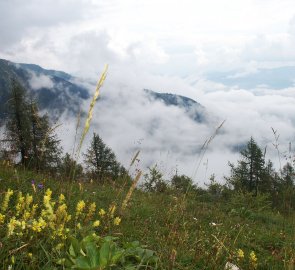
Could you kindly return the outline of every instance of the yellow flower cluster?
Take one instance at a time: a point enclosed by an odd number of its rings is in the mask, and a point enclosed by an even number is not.
[[[254,251],[251,251],[249,257],[250,265],[255,269],[256,269],[258,264],[258,260]]]
[[[102,218],[106,213],[104,209],[100,209],[99,214]]]
[[[114,225],[118,226],[121,222],[121,218],[117,217],[114,219]]]
[[[45,220],[41,217],[37,220],[39,221],[36,220],[33,220],[32,226],[32,230],[36,232],[40,232],[45,228],[47,224]]]
[[[9,188],[5,194],[1,209],[2,211],[3,212],[7,210],[10,199],[10,198],[13,194],[13,190],[10,189]]]
[[[94,227],[99,227],[100,226],[100,222],[101,221],[98,220],[94,221],[93,226]]]
[[[61,204],[65,202],[65,196],[62,194],[60,194],[59,199],[59,203]]]
[[[0,213],[0,225],[4,223],[5,219],[5,215],[4,215]]]
[[[86,221],[91,220],[91,219],[93,216],[96,210],[96,206],[95,202],[94,202],[90,204],[88,212],[86,216],[86,220],[85,218]]]
[[[52,191],[48,188],[43,197],[43,203],[40,205],[36,204],[32,195],[28,194],[24,195],[22,192],[18,192],[15,200],[10,199],[14,192],[13,190],[8,189],[4,196],[1,206],[0,219],[0,228],[6,228],[6,237],[28,237],[32,238],[38,235],[48,236],[57,241],[55,245],[61,248],[60,241],[68,238],[71,233],[81,229],[91,230],[100,228],[104,230],[113,225],[118,226],[121,222],[121,218],[115,215],[116,207],[113,203],[107,211],[102,208],[97,211],[97,207],[94,201],[86,205],[85,201],[83,200],[78,201],[75,211],[75,225],[71,223],[72,217],[68,212],[68,208],[66,204],[66,197],[61,193],[56,201],[56,203],[52,197]]]
[[[112,218],[114,215],[114,213],[116,209],[116,205],[112,204],[109,208],[109,213]]]
[[[240,260],[244,259],[244,251],[242,249],[238,249],[237,252],[237,256],[238,260]]]
[[[77,203],[76,210],[76,216],[78,217],[83,211],[86,205],[84,201],[85,200],[81,200]]]

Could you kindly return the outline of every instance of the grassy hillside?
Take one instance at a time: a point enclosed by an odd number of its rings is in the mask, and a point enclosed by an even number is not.
[[[124,179],[120,179],[116,182],[105,185],[100,185],[92,181],[71,183],[20,169],[1,163],[0,170],[0,197],[2,222],[0,217],[0,230],[1,244],[0,255],[1,269],[8,269],[10,264],[12,269],[66,269],[60,265],[62,259],[69,256],[70,241],[73,237],[79,241],[87,235],[91,235],[95,232],[96,236],[103,237],[109,235],[117,237],[115,241],[118,248],[125,247],[133,241],[139,241],[142,249],[153,250],[158,258],[157,262],[132,268],[111,266],[104,268],[79,268],[87,269],[225,269],[225,265],[230,262],[238,266],[242,269],[295,269],[295,213],[284,215],[270,209],[267,197],[263,196],[254,197],[249,195],[238,194],[220,198],[205,192],[194,193],[185,195],[169,189],[163,193],[149,193],[138,190],[134,191],[125,211],[121,209],[122,203],[129,189],[130,184],[123,188]],[[48,195],[48,187],[52,192],[50,204],[53,212],[58,216],[58,210],[62,203],[59,197],[61,193],[65,196],[66,210],[67,215],[71,215],[71,219],[63,222],[64,226],[59,236],[56,228],[51,228],[48,221],[39,231],[35,228],[33,220],[37,220],[38,215],[48,218],[44,212],[49,211],[45,204],[44,197]],[[28,205],[23,209],[18,205],[20,201],[20,191],[25,198],[27,193],[33,196],[31,204],[38,204],[35,215],[27,218],[26,224],[14,224],[14,232],[9,235],[9,225],[13,216],[20,220]],[[5,211],[5,200],[8,189],[14,190]],[[77,214],[77,204],[83,200],[87,206],[80,208],[81,212]],[[88,217],[91,208],[94,201],[96,205],[95,211]],[[107,214],[102,215],[100,208],[104,209]],[[100,221],[98,226],[94,226],[96,220]],[[57,219],[52,226],[57,226]],[[135,259],[140,256],[136,254]]]

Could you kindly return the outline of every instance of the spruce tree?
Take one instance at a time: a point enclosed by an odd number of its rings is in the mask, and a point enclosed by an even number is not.
[[[194,187],[193,182],[191,178],[185,175],[177,175],[177,174],[172,177],[171,182],[172,187],[184,193],[191,191]]]
[[[77,178],[81,177],[83,174],[83,169],[82,165],[77,163],[70,155],[69,153],[66,153],[62,159],[59,167],[59,171],[61,176],[69,180],[73,180],[74,177]]]
[[[99,179],[97,180],[103,181],[108,178],[115,179],[124,172],[124,169],[116,159],[114,152],[105,144],[98,134],[94,133],[90,146],[87,151],[84,155],[86,164],[88,169],[94,178]]]
[[[20,161],[22,165],[27,166],[30,149],[30,126],[28,114],[29,107],[26,97],[25,89],[23,87],[16,79],[12,79],[11,88],[11,96],[8,103],[9,112],[8,116],[8,120],[6,126],[6,141],[8,141],[10,146],[11,153],[16,155],[20,154]]]
[[[145,182],[144,182],[143,186],[146,191],[151,192],[163,192],[167,189],[167,185],[164,179],[163,180],[163,175],[158,169],[156,164],[155,166],[147,168],[149,169],[149,173],[145,174],[144,177]]]
[[[39,114],[37,103],[32,101],[30,103],[25,89],[15,78],[12,82],[11,95],[9,103],[9,112],[6,128],[6,136],[10,146],[11,152],[16,155],[20,153],[21,163],[22,165],[39,170],[50,170],[58,165],[61,152],[60,142],[50,125],[49,120],[47,115],[41,116]]]
[[[265,161],[264,156],[262,151],[253,138],[251,137],[245,148],[240,152],[241,156],[241,160],[239,160],[236,166],[230,163],[231,171],[231,176],[227,179],[230,184],[236,189],[240,189],[245,191],[254,192],[256,196],[258,192],[264,185],[268,175],[265,166]]]

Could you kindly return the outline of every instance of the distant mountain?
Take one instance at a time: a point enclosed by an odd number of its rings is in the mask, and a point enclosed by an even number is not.
[[[49,114],[52,120],[56,120],[65,112],[76,115],[80,109],[81,103],[90,98],[89,90],[75,82],[78,79],[62,71],[50,70],[45,69],[37,65],[31,64],[18,64],[6,60],[0,59],[0,125],[2,120],[5,119],[7,112],[7,107],[6,105],[9,99],[12,78],[18,79],[28,91],[32,98],[37,99],[40,110],[46,110]],[[206,112],[204,107],[197,102],[189,98],[183,96],[165,93],[160,93],[145,89],[145,93],[150,101],[161,101],[167,106],[176,106],[184,110],[190,118],[197,122],[204,122],[206,119]]]
[[[185,110],[189,117],[193,119],[195,121],[201,123],[199,122],[204,122],[206,119],[206,112],[205,107],[204,107],[199,103],[195,101],[194,100],[184,96],[166,93],[162,93],[156,92],[146,89],[143,90],[148,94],[150,98],[161,101],[167,106],[176,106]]]
[[[40,66],[28,64],[16,64],[6,60],[0,59],[0,118],[4,119],[6,115],[7,109],[6,103],[8,102],[12,78],[18,79],[28,91],[32,98],[37,99],[40,110],[46,110],[49,112],[52,119],[56,119],[65,111],[76,114],[79,110],[81,102],[89,98],[89,93],[87,89],[70,81],[75,78],[70,75],[61,71],[47,70],[40,67]]]
[[[233,86],[237,86],[241,88],[248,89],[253,89],[257,87],[268,87],[274,89],[280,89],[294,86],[295,82],[295,66],[291,66],[287,67],[284,67],[268,69],[258,69],[257,71],[250,73],[245,73],[242,71],[236,70],[228,72],[216,72],[207,74],[207,79],[212,81],[221,83],[225,85]]]

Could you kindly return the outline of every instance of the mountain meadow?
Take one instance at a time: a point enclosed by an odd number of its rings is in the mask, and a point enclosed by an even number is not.
[[[66,73],[51,71],[47,73],[60,89],[32,92],[32,84],[28,84],[29,69],[40,72],[36,66],[26,66],[26,71],[2,60],[0,64],[0,80],[1,122],[3,129],[0,147],[0,269],[90,269],[94,270],[113,269],[214,269],[283,269],[290,270],[295,269],[295,162],[293,152],[280,153],[278,132],[273,129],[275,140],[274,146],[278,154],[280,168],[276,169],[272,160],[266,160],[265,151],[252,136],[241,148],[239,159],[236,163],[229,163],[230,172],[221,184],[213,173],[205,186],[196,185],[192,178],[177,171],[168,179],[156,163],[144,171],[138,167],[145,152],[134,151],[128,166],[123,166],[118,160],[114,151],[103,140],[98,132],[89,133],[95,105],[99,106],[100,89],[106,83],[107,68],[102,74],[90,103],[88,112],[79,112],[79,103],[88,99],[88,91],[71,83]],[[70,106],[77,120],[72,153],[64,153],[54,122],[65,106]],[[195,101],[182,97],[182,106],[189,112],[193,109],[192,120],[198,122],[206,121],[206,114],[203,107]],[[152,98],[160,98],[166,103],[177,105],[180,99],[170,94],[161,94],[145,90]],[[221,128],[221,124],[203,146],[202,150],[206,150]],[[83,149],[86,137],[90,137],[90,143]],[[58,91],[67,88],[63,93]],[[54,99],[54,103],[47,102]]]

